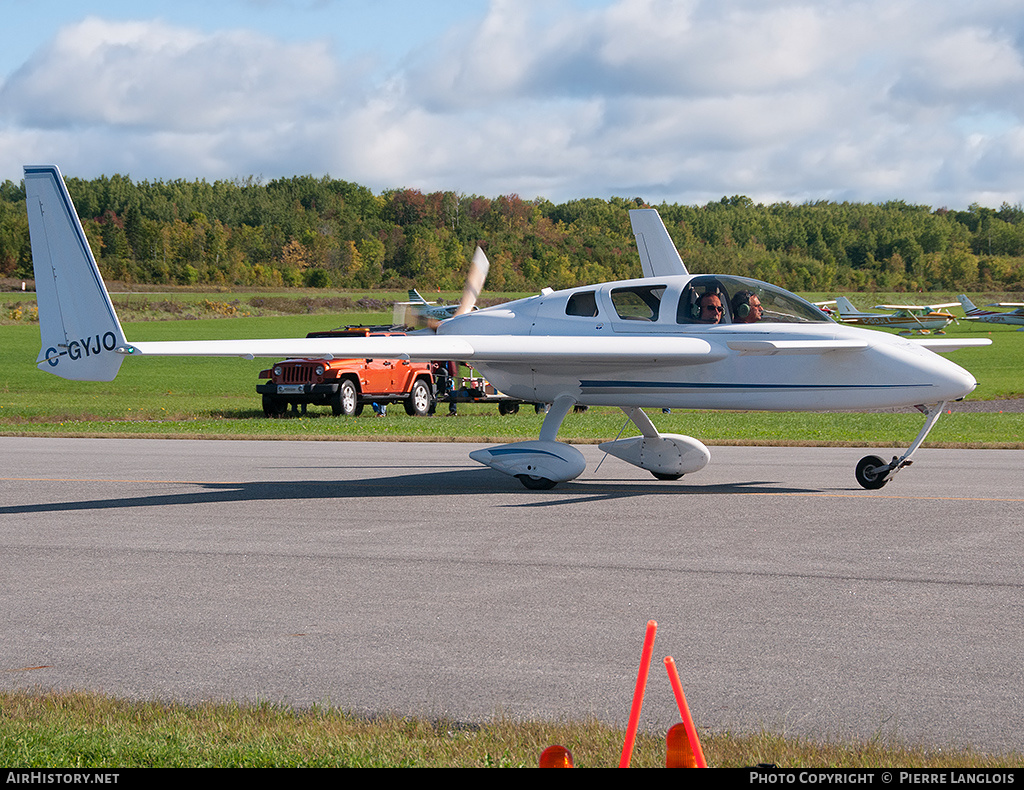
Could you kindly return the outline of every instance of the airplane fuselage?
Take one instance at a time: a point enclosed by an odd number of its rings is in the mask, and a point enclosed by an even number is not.
[[[468,336],[477,352],[485,352],[487,336],[537,338],[564,337],[569,350],[578,350],[578,360],[567,363],[564,353],[548,364],[540,354],[526,362],[521,354],[506,361],[482,353],[474,364],[501,392],[530,401],[551,402],[567,395],[580,404],[672,408],[787,410],[819,410],[888,408],[960,399],[975,388],[975,378],[959,366],[905,338],[836,323],[812,305],[776,287],[741,277],[687,275],[617,282],[546,293],[446,321],[438,333]],[[689,308],[694,290],[700,293],[710,286],[719,290],[726,308],[718,324],[700,323]],[[756,291],[767,309],[758,323],[740,323],[727,304],[741,291]],[[622,363],[608,358],[620,351]]]
[[[894,329],[906,331],[937,330],[943,329],[953,321],[953,317],[942,315],[934,318],[932,314],[926,314],[916,318],[908,318],[899,316],[879,314],[864,314],[853,316],[842,316],[845,322],[873,327]]]
[[[990,312],[980,311],[969,315],[970,318],[988,323],[1008,325],[1024,326],[1024,314],[1011,312]]]

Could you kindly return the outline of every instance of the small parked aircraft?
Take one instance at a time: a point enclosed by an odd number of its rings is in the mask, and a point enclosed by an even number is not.
[[[408,289],[408,302],[396,302],[393,311],[393,325],[398,326],[406,326],[427,327],[433,330],[443,321],[449,319],[459,312],[463,303],[448,305],[437,305],[433,302],[429,302],[415,289]],[[478,310],[474,297],[473,302],[467,307],[468,311]]]
[[[943,312],[944,308],[957,306],[957,302],[923,306],[913,305],[876,305],[874,309],[896,310],[889,314],[863,312],[856,309],[846,297],[838,297],[835,301],[839,315],[844,323],[858,324],[872,327],[897,329],[907,333],[914,332],[925,334],[931,331],[940,331],[954,321],[955,317],[947,312]]]
[[[972,374],[933,352],[989,344],[991,340],[911,339],[836,323],[808,301],[775,286],[739,276],[689,275],[655,209],[632,210],[630,214],[645,277],[555,291],[475,311],[471,309],[486,276],[486,255],[477,248],[459,310],[435,330],[395,337],[267,339],[129,342],[124,335],[57,166],[25,166],[25,183],[42,342],[38,368],[74,380],[113,380],[125,358],[143,356],[193,356],[337,358],[374,357],[468,361],[502,392],[524,401],[551,404],[537,439],[472,451],[471,458],[518,479],[529,489],[542,489],[580,476],[586,465],[578,449],[555,439],[563,420],[576,405],[621,407],[641,435],[603,443],[600,448],[667,481],[702,469],[710,459],[709,449],[695,437],[660,433],[642,408],[792,411],[815,411],[916,406],[926,415],[925,424],[907,452],[889,462],[868,455],[856,466],[856,480],[866,488],[880,488],[906,466],[950,400],[962,399],[977,386]]]
[[[1019,331],[1024,331],[1024,303],[997,303],[986,305],[990,307],[1015,308],[1007,312],[984,310],[976,307],[966,295],[959,295],[959,300],[964,310],[967,319],[997,324],[1020,325]]]
[[[430,320],[441,321],[453,317],[459,307],[459,304],[445,305],[438,305],[433,302],[429,302],[415,289],[409,289],[408,294],[409,304],[417,316],[424,320]],[[477,309],[475,304],[472,309]]]

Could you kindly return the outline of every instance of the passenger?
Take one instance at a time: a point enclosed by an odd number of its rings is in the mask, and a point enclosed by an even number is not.
[[[745,290],[739,292],[734,295],[731,301],[732,318],[735,323],[753,323],[761,320],[764,312],[759,298],[755,293]]]
[[[716,324],[720,322],[722,318],[724,310],[721,300],[718,294],[712,292],[703,294],[698,301],[699,313],[697,321],[701,323]]]

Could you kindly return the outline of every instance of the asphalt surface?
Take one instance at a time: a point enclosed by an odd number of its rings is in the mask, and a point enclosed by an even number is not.
[[[1024,411],[1024,399],[1015,398],[1015,399],[981,400],[966,400],[949,404],[948,408],[954,412],[995,412],[1018,413]]]
[[[818,738],[879,737],[932,745],[1024,751],[1024,672],[1021,657],[1024,604],[1024,451],[921,450],[915,463],[881,491],[863,491],[852,472],[863,451],[838,448],[712,448],[712,463],[702,472],[668,484],[586,445],[585,476],[547,492],[534,492],[467,459],[473,445],[319,442],[0,438],[0,688],[89,689],[133,699],[270,701],[303,706],[322,702],[365,714],[391,712],[480,721],[499,715],[551,719],[596,717],[623,726],[628,716],[647,621],[657,620],[658,630],[641,725],[662,733],[679,718],[662,659],[673,656],[698,728],[769,729]]]

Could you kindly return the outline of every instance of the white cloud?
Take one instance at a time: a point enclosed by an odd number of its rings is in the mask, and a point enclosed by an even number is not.
[[[159,22],[116,22],[90,18],[64,29],[5,83],[0,95],[6,115],[28,126],[51,128],[86,125],[184,131],[215,130],[226,126],[293,117],[318,105],[318,96],[335,92],[339,81],[338,66],[325,41],[290,46],[248,31],[225,31],[209,35]]]
[[[327,37],[295,43],[243,27],[206,32],[168,22],[89,19],[61,30],[0,87],[0,177],[20,172],[20,163],[49,159],[82,176],[129,171],[136,177],[208,177],[326,173],[380,189],[405,186],[493,195],[511,192],[560,200],[615,194],[690,203],[743,192],[756,200],[897,199],[955,207],[981,198],[1023,202],[1024,9],[1007,0],[984,0],[967,6],[941,1],[893,0],[767,2],[753,0],[491,0],[484,16],[468,18],[395,60],[385,77],[360,62],[345,62]]]
[[[1000,31],[966,28],[943,34],[923,43],[894,90],[894,94],[905,100],[936,105],[968,106],[977,105],[1022,108],[1020,94],[1024,86],[1024,63],[1016,43]]]

